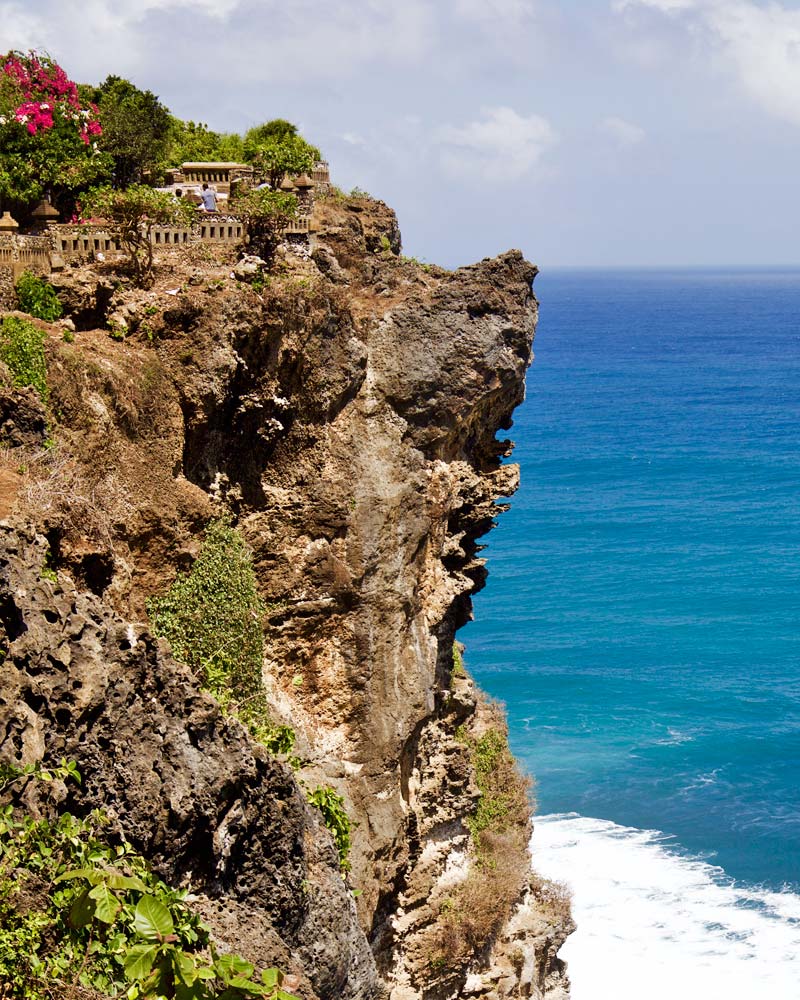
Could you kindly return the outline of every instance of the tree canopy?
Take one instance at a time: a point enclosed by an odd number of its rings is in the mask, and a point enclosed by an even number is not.
[[[113,157],[113,182],[115,187],[124,187],[134,183],[140,183],[148,176],[155,176],[164,169],[172,131],[172,118],[169,111],[151,91],[143,91],[127,80],[117,76],[110,76],[92,93],[92,99],[98,106],[102,132],[98,141],[99,148]]]
[[[184,121],[172,116],[167,157],[170,166],[177,166],[186,161],[240,161],[243,157],[243,141],[241,136],[235,133],[222,133],[211,130],[206,124],[192,121]]]
[[[311,169],[319,158],[319,150],[299,136],[289,136],[283,139],[273,138],[249,143],[245,140],[245,159],[252,163],[257,171],[269,180],[270,187],[277,189],[286,174],[301,174]]]
[[[0,203],[25,212],[46,194],[63,208],[75,192],[109,175],[111,162],[98,145],[102,130],[97,107],[80,99],[77,86],[51,58],[32,52],[11,51],[0,58]]]

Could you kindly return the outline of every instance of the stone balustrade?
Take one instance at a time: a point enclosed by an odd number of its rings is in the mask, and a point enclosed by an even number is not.
[[[47,237],[24,235],[18,235],[15,231],[0,232],[0,307],[13,308],[16,301],[14,289],[17,280],[25,270],[43,276],[51,272],[51,244]]]
[[[12,268],[16,276],[24,270],[38,271],[43,270],[49,272],[51,245],[48,237],[1,233],[0,238],[0,264]]]
[[[116,253],[119,249],[117,241],[104,226],[84,224],[55,224],[48,227],[48,232],[52,250],[62,256],[64,260],[70,260],[78,258],[87,258],[98,253]]]
[[[18,278],[26,270],[41,275],[47,275],[56,267],[63,267],[64,263],[80,263],[93,258],[117,255],[121,248],[110,227],[101,223],[50,223],[40,235],[20,235],[15,224],[7,213],[1,220],[6,224],[0,227],[0,307],[13,308],[15,297],[13,289]],[[234,247],[242,243],[245,236],[244,223],[235,215],[215,214],[200,215],[188,226],[154,226],[149,236],[154,247],[166,250],[185,248],[200,244],[208,244]],[[309,237],[313,228],[310,214],[301,214],[284,229],[285,237]]]
[[[330,174],[329,163],[326,161],[318,161],[313,167],[311,175],[312,179],[316,185],[323,184],[330,185]]]

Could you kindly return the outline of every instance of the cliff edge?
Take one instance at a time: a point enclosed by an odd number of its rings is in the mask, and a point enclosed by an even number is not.
[[[5,659],[0,697],[0,756],[20,762],[74,758],[85,779],[80,789],[63,789],[63,802],[79,813],[101,805],[112,816],[114,835],[132,841],[173,884],[188,884],[214,936],[258,965],[281,965],[300,997],[429,1000],[460,997],[565,997],[569,986],[557,950],[572,927],[565,895],[529,872],[527,790],[508,753],[503,713],[480,694],[462,667],[456,636],[487,573],[478,543],[517,484],[518,467],[500,462],[513,445],[497,438],[523,397],[536,320],[535,269],[516,251],[451,272],[402,258],[395,215],[379,201],[330,197],[319,205],[319,227],[310,247],[284,247],[270,275],[247,276],[225,251],[163,252],[153,289],[134,291],[100,262],[65,271],[53,279],[78,333],[47,325],[48,404],[0,376],[0,618]],[[147,602],[194,565],[208,523],[224,513],[247,542],[265,612],[263,681],[271,718],[296,734],[291,760],[268,752],[230,712],[226,713],[148,625]],[[343,877],[332,839],[303,791],[323,786],[342,796],[351,825],[350,873]],[[129,335],[119,341],[103,326],[122,316]],[[46,808],[30,794],[28,808]]]

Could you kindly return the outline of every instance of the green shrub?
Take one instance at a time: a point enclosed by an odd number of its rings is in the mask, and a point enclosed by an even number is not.
[[[472,760],[481,796],[475,814],[467,821],[474,841],[480,847],[483,832],[502,833],[527,824],[530,811],[528,794],[530,786],[519,776],[514,759],[510,752],[505,734],[498,729],[489,729],[477,740],[471,743]]]
[[[186,892],[173,889],[153,875],[145,859],[126,843],[113,848],[99,834],[107,821],[99,811],[82,820],[66,812],[54,821],[18,815],[10,804],[0,807],[0,982],[17,1000],[48,1000],[57,995],[72,996],[77,986],[113,997],[193,1000],[241,1000],[258,996],[274,1000],[296,1000],[280,988],[282,977],[277,969],[263,970],[259,982],[252,979],[254,966],[238,956],[216,952],[206,926],[186,904]],[[74,763],[62,761],[58,768],[0,766],[0,794],[20,780],[81,779]]]
[[[44,348],[45,332],[29,321],[13,316],[6,316],[0,324],[0,358],[9,368],[16,385],[34,387],[44,403],[50,394],[47,383],[47,369]]]
[[[451,677],[453,678],[466,676],[466,671],[464,665],[463,657],[461,649],[457,641],[454,641],[452,648],[452,660],[453,664]]]
[[[341,868],[345,873],[350,870],[349,854],[351,846],[351,822],[346,811],[343,797],[336,793],[334,789],[329,786],[320,786],[308,795],[308,801],[320,810],[325,824],[333,836],[339,855]]]
[[[201,551],[190,572],[178,576],[165,595],[149,599],[147,606],[155,634],[169,640],[175,657],[188,665],[225,709],[237,715],[256,738],[274,753],[292,753],[295,733],[288,727],[271,723],[262,677],[263,653],[263,622],[266,609],[257,591],[251,553],[239,531],[224,517],[209,523]]]
[[[50,322],[59,319],[63,313],[63,308],[54,288],[45,280],[28,271],[24,271],[16,283],[16,291],[21,310],[39,319]]]
[[[469,734],[463,724],[457,728],[454,736],[468,748],[476,782],[481,794],[476,810],[466,821],[472,839],[472,861],[466,878],[455,886],[441,905],[437,919],[427,933],[426,944],[431,971],[438,976],[466,967],[494,939],[509,917],[525,886],[530,864],[528,845],[530,834],[530,783],[520,775],[508,746],[504,721],[497,707],[483,706],[481,724],[491,723],[478,738]]]

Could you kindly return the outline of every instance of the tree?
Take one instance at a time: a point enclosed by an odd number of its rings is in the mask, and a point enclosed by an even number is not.
[[[109,175],[110,159],[99,148],[98,143],[102,130],[96,107],[81,100],[77,86],[57,63],[42,54],[11,51],[0,58],[0,202],[24,213],[47,193],[63,209],[81,189]]]
[[[269,262],[273,257],[282,233],[296,216],[297,208],[297,200],[294,195],[265,188],[248,190],[238,195],[233,209],[242,222],[244,226],[250,250]]]
[[[276,139],[280,141],[297,137],[299,133],[297,126],[285,119],[274,119],[252,128],[245,134],[245,143],[251,143],[255,144],[269,140]]]
[[[188,161],[240,161],[243,156],[243,145],[241,136],[234,133],[220,133],[210,130],[206,124],[184,121],[172,116],[167,159],[170,165],[176,166]]]
[[[141,182],[147,174],[155,174],[164,169],[171,131],[172,118],[168,110],[151,91],[142,91],[126,79],[110,75],[101,86],[94,91],[93,99],[99,107],[99,116],[103,131],[98,141],[99,147],[113,157],[113,183],[117,188]]]
[[[195,216],[195,208],[187,202],[175,200],[170,194],[140,185],[132,185],[123,190],[106,187],[92,189],[81,202],[85,214],[99,216],[107,220],[114,235],[127,257],[134,283],[140,287],[146,287],[153,278],[153,247],[151,236],[155,225],[188,225]]]
[[[282,119],[277,119],[250,129],[244,139],[244,158],[253,164],[257,172],[268,178],[271,187],[276,191],[286,174],[295,175],[309,171],[321,157],[320,151],[302,138],[293,124]]]

